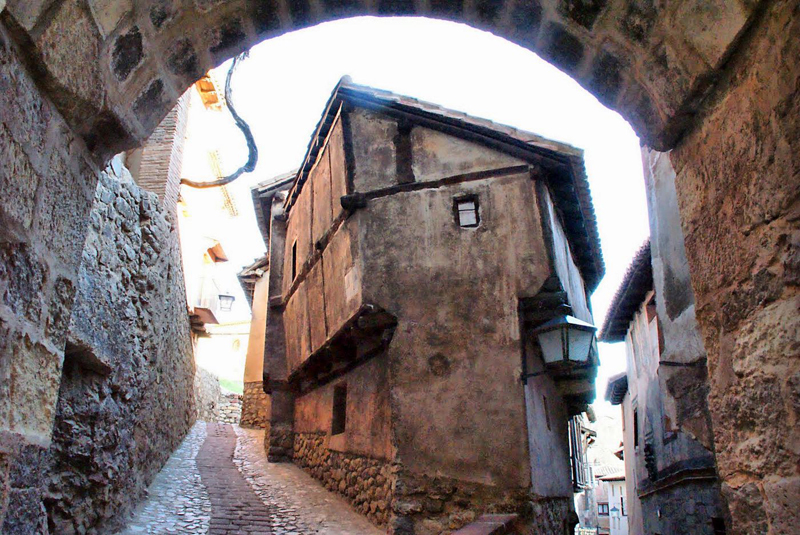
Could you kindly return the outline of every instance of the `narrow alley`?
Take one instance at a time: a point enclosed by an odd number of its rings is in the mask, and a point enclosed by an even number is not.
[[[121,535],[156,534],[287,534],[327,534],[378,535],[381,531],[355,512],[343,499],[326,490],[316,481],[293,464],[285,463],[267,463],[263,453],[263,430],[246,429],[236,426],[198,421],[148,489],[148,497],[137,508]]]

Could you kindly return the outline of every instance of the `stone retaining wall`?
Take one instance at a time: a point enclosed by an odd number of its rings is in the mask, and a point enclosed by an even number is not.
[[[161,207],[155,194],[147,193],[134,184],[126,170],[116,165],[101,173],[89,222],[69,327],[65,328],[66,348],[54,421],[52,442],[48,448],[27,445],[10,468],[9,502],[0,534],[60,534],[112,532],[135,504],[194,422],[196,415],[192,390],[194,368],[176,224],[169,213]]]
[[[220,398],[219,409],[219,415],[215,421],[223,423],[234,424],[239,425],[242,411],[242,395],[237,393],[222,390]]]
[[[244,387],[242,406],[241,424],[243,427],[262,428],[266,428],[269,418],[270,399],[263,389],[263,384],[260,380],[255,382],[245,382]]]
[[[463,527],[485,513],[517,513],[529,518],[531,496],[528,489],[505,489],[458,480],[414,474],[397,466],[392,514],[392,532],[397,535],[431,535],[444,533]],[[543,508],[539,513],[536,526],[545,528],[541,533],[549,533],[546,528],[550,524],[547,508]]]
[[[326,433],[296,433],[294,437],[293,457],[294,463],[322,482],[325,487],[347,498],[359,512],[378,525],[386,525],[389,520],[393,478],[391,465],[386,461],[329,450],[325,445]]]

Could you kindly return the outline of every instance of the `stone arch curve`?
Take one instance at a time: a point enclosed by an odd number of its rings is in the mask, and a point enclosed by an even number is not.
[[[704,2],[662,3],[651,0],[235,0],[149,0],[140,2],[103,0],[9,0],[4,17],[40,75],[40,82],[75,131],[101,160],[144,141],[186,88],[208,69],[263,40],[326,21],[362,15],[393,16],[422,16],[456,21],[494,33],[535,52],[571,76],[606,105],[620,112],[632,125],[645,144],[663,151],[672,147],[686,129],[717,77],[717,72],[755,11],[733,2],[718,2],[709,8]]]
[[[1,391],[0,432],[46,444],[63,355],[64,331],[57,327],[71,311],[77,270],[98,169],[87,158],[103,164],[116,152],[141,144],[191,83],[213,66],[260,41],[321,22],[360,15],[415,15],[456,21],[491,32],[534,51],[569,74],[605,104],[624,115],[648,147],[661,151],[676,148],[668,156],[649,154],[648,172],[666,174],[676,220],[665,232],[682,229],[699,323],[708,355],[709,399],[720,478],[738,532],[786,532],[797,524],[798,456],[796,447],[797,395],[800,373],[797,362],[798,239],[800,76],[800,8],[795,0],[53,0],[0,0],[0,112],[0,141],[3,200],[0,204],[0,286],[15,282],[13,297],[0,304],[0,353],[14,357],[0,360],[0,374],[17,373],[30,381],[29,390]],[[42,411],[23,411],[31,418],[18,422],[7,416],[9,404],[23,410],[32,391],[42,392]],[[48,363],[44,370],[24,367],[35,359]],[[80,135],[91,155],[73,138]]]

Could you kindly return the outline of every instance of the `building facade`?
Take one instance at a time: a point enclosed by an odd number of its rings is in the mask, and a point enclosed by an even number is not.
[[[600,483],[597,490],[598,535],[628,535],[628,519],[626,482],[624,473],[616,473],[598,478]]]
[[[569,422],[593,400],[597,361],[595,345],[589,346],[582,366],[545,365],[533,329],[565,312],[591,324],[588,298],[604,271],[581,153],[577,149],[398,95],[355,85],[344,78],[333,92],[302,165],[289,185],[269,184],[255,188],[256,212],[268,246],[269,274],[265,338],[264,387],[270,398],[270,429],[265,442],[270,460],[292,460],[354,503],[359,510],[394,533],[439,533],[458,528],[485,512],[514,512],[529,530],[560,533],[574,526],[573,491],[582,484],[584,458],[570,453],[581,444],[580,432]]]
[[[696,409],[695,419],[707,417],[702,388],[706,381],[689,381],[695,374],[692,361],[683,362],[669,358],[677,352],[671,345],[700,337],[696,331],[683,332],[680,339],[674,330],[671,337],[665,337],[663,322],[656,304],[661,297],[655,292],[651,256],[651,246],[649,240],[636,255],[611,305],[599,338],[606,342],[626,342],[627,372],[609,379],[606,397],[611,403],[622,406],[624,429],[624,456],[628,486],[628,507],[631,534],[686,532],[716,534],[725,532],[725,508],[720,494],[713,451],[702,442],[702,437],[689,432],[675,422],[686,419],[686,414],[675,414],[678,409],[692,401]],[[675,375],[675,369],[688,368],[690,372],[682,374],[684,381],[680,386],[671,380]],[[694,400],[676,399],[681,396],[694,396]]]

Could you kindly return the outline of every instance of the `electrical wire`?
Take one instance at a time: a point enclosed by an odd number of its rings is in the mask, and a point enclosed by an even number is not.
[[[227,108],[234,119],[236,125],[241,131],[245,138],[248,149],[248,158],[245,164],[231,174],[214,181],[195,181],[185,178],[181,178],[181,183],[194,188],[210,188],[223,186],[232,182],[245,173],[251,172],[255,169],[258,158],[258,151],[250,128],[248,124],[237,112],[234,107],[231,95],[231,82],[233,74],[239,62],[244,60],[247,56],[247,51],[235,57],[226,77],[225,90],[225,100]]]

